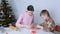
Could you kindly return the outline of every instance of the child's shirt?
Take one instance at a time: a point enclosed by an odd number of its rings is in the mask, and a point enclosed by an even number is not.
[[[26,13],[21,15],[20,15],[16,23],[16,26],[19,27],[20,27],[20,24],[31,25],[34,21],[34,15],[33,14],[31,15],[26,15]]]
[[[48,29],[52,32],[54,32],[55,26],[55,24],[53,20],[51,19],[47,20],[49,21],[42,23],[44,24],[40,24],[43,26],[43,29],[48,30]]]

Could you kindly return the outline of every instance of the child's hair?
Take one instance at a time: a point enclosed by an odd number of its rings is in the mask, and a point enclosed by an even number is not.
[[[28,11],[34,11],[34,7],[31,5],[30,4],[27,8]]]
[[[50,15],[48,11],[46,10],[42,10],[40,14],[40,16],[43,14],[47,14],[48,17],[50,17]]]

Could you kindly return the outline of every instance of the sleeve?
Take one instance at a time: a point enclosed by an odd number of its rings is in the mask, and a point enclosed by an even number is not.
[[[52,32],[54,32],[55,28],[55,24],[54,20],[50,20],[51,24],[50,27],[51,25],[50,30]]]
[[[34,16],[33,14],[32,23],[34,23]]]
[[[51,26],[51,31],[54,31],[55,29],[55,23],[56,22],[52,21]]]
[[[32,26],[30,27],[34,27],[34,14],[32,20],[32,21],[30,25]]]
[[[16,27],[20,27],[21,25],[21,23],[23,19],[23,15],[20,15],[16,23]]]

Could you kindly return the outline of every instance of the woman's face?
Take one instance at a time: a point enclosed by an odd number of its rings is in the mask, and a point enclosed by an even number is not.
[[[42,14],[41,17],[45,20],[49,19],[48,18],[48,15],[46,14]]]
[[[28,16],[29,15],[33,15],[33,11],[27,11]]]

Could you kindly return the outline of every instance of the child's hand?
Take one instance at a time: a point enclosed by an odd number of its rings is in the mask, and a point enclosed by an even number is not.
[[[25,27],[30,29],[32,27],[29,25],[25,25]]]
[[[37,25],[36,28],[39,29],[43,29],[43,27],[39,25]]]

